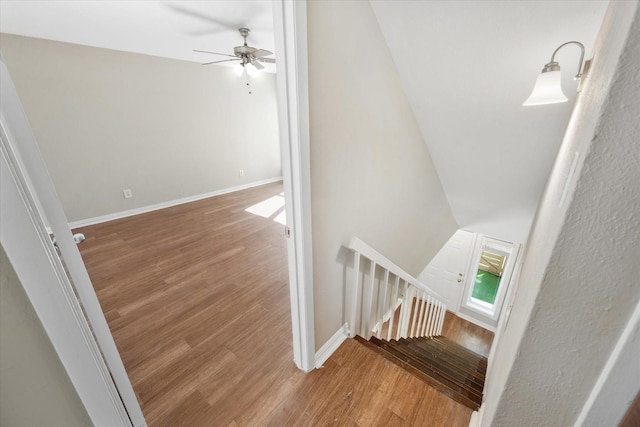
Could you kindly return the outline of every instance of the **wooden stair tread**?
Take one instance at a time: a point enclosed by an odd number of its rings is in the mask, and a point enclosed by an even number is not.
[[[424,351],[433,353],[433,357],[437,357],[444,358],[449,364],[454,364],[468,372],[483,378],[486,373],[486,363],[476,358],[476,360],[463,357],[454,351],[449,351],[446,347],[442,347],[436,340],[429,339],[418,341],[412,341],[410,345],[421,349]],[[400,341],[402,342],[407,340],[401,339]]]
[[[487,358],[449,339],[443,336],[434,336],[429,338],[440,343],[448,348],[454,349],[459,355],[463,355],[471,360],[478,360],[486,369],[487,363]]]
[[[430,375],[435,376],[453,389],[462,393],[471,398],[481,398],[482,392],[482,388],[479,389],[468,382],[465,376],[458,373],[452,373],[450,369],[447,369],[441,364],[434,360],[427,354],[417,354],[408,350],[408,347],[400,343],[393,341],[389,342],[378,340],[374,337],[370,341],[386,350],[391,352],[402,360]]]
[[[442,336],[385,341],[372,337],[369,342],[360,337],[356,337],[359,341],[368,346],[429,384],[443,394],[476,411],[481,406],[487,363],[487,359]]]
[[[422,357],[425,361],[455,376],[460,378],[461,381],[465,381],[470,385],[482,391],[485,375],[475,367],[469,365],[468,362],[461,362],[450,356],[448,353],[431,349],[426,349],[414,343],[399,343],[406,346],[418,357]]]
[[[444,376],[459,385],[466,390],[476,393],[481,396],[484,382],[483,378],[478,378],[476,374],[468,372],[463,366],[451,363],[442,355],[437,355],[430,352],[426,352],[422,349],[410,343],[394,342],[396,343],[386,343],[394,345],[396,349],[403,353],[407,357],[414,359],[421,365],[428,366],[429,369],[436,370],[439,374]]]

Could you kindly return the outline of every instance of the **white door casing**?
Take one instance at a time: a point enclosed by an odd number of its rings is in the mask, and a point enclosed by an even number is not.
[[[464,284],[464,288],[462,293],[458,311],[458,315],[489,330],[495,331],[505,298],[513,273],[514,268],[518,257],[520,245],[514,245],[514,244],[485,236],[479,235],[476,240],[472,254],[470,265]],[[505,265],[493,306],[489,309],[473,302],[471,298],[483,249],[488,248],[494,252],[503,255],[507,257]]]
[[[288,230],[288,256],[294,359],[299,369],[307,372],[315,368],[315,353],[311,224],[309,119],[306,26],[306,2],[274,0],[273,5],[275,38],[278,55],[277,70],[277,88],[280,141]]]

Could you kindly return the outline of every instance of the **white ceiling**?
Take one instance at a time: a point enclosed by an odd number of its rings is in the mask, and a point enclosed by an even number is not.
[[[459,227],[513,241],[524,241],[541,195],[575,100],[577,84],[572,78],[578,71],[579,50],[574,46],[564,47],[556,57],[562,67],[564,92],[570,98],[568,103],[534,107],[520,106],[532,90],[536,76],[549,60],[554,49],[566,41],[577,40],[585,45],[588,58],[609,2],[601,1],[394,1],[371,2],[418,122],[435,164]]]
[[[525,108],[520,105],[531,91],[535,78],[556,47],[569,40],[580,40],[586,47],[588,57],[608,3],[603,1],[429,1],[373,0],[372,5],[460,228],[514,241],[524,241],[574,103],[576,83],[570,78],[577,72],[578,52],[575,47],[566,47],[556,56],[563,69],[563,85],[570,102],[562,104]],[[218,56],[194,53],[192,49],[229,53],[242,42],[236,28],[245,27],[252,29],[248,44],[275,52],[271,1],[88,1],[14,1],[0,0],[0,28],[2,32],[197,62],[216,60]],[[366,58],[363,69],[375,65],[375,58]]]
[[[269,0],[215,1],[180,1],[62,0],[0,0],[0,28],[1,32],[97,47],[203,63],[226,58],[221,56],[198,53],[192,50],[202,50],[232,54],[233,48],[244,43],[237,28],[245,27],[252,30],[247,40],[249,45],[275,52],[272,6]],[[270,64],[264,64],[270,70],[275,72],[275,67]]]

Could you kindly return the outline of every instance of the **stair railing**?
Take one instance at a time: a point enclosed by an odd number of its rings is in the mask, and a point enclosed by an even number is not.
[[[378,339],[394,339],[441,335],[446,309],[446,305],[440,295],[422,283],[358,238],[354,237],[348,247],[353,253],[354,259],[350,290],[350,304],[346,304],[349,312],[346,317],[350,336],[360,335],[368,341],[374,333]]]

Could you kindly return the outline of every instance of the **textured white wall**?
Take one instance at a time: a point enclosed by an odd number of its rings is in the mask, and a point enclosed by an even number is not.
[[[356,235],[413,275],[417,275],[457,228],[436,171],[404,92],[392,59],[388,51],[369,2],[357,1],[313,1],[308,3],[308,41],[311,163],[311,189],[313,242],[315,326],[316,348],[324,344],[344,323],[343,310],[347,253],[340,247]]]
[[[29,119],[68,219],[74,221],[115,213],[276,177],[281,173],[274,74],[264,74],[252,81],[252,95],[248,94],[244,79],[238,78],[231,69],[188,62],[3,34],[0,47]],[[133,189],[133,199],[124,199],[122,192],[126,188]],[[239,169],[244,169],[244,177],[239,177]]]
[[[22,426],[92,426],[91,421],[27,296],[2,246],[0,246],[0,411],[0,425],[17,427]]]
[[[612,2],[596,43],[593,66],[572,116],[555,165],[537,214],[526,251],[512,313],[505,329],[498,334],[495,353],[487,380],[481,426],[544,425],[571,425],[575,421],[640,297],[638,282],[640,275],[640,158],[640,101],[637,95],[640,84],[640,17],[637,2]],[[570,181],[564,206],[559,205],[575,152],[579,153],[576,172]],[[616,425],[618,420],[610,419],[603,425]],[[637,370],[637,360],[628,369]]]

